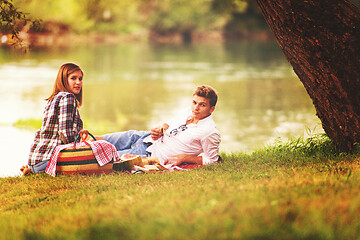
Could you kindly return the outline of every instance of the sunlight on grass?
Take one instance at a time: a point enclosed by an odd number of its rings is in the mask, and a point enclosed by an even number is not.
[[[325,136],[313,138],[313,143],[300,139],[257,150],[251,154],[233,153],[222,153],[223,163],[194,170],[181,172],[135,175],[120,173],[96,176],[74,175],[70,176],[60,175],[55,178],[44,174],[33,175],[25,178],[20,177],[0,178],[0,230],[4,233],[5,239],[154,239],[251,239],[356,239],[360,225],[357,217],[360,213],[360,198],[358,191],[360,187],[359,160],[359,151],[352,154],[336,153]]]
[[[30,118],[28,119],[21,119],[17,121],[13,124],[13,126],[21,129],[27,129],[31,130],[38,129],[40,128],[42,123],[42,119],[36,119]]]
[[[119,129],[123,129],[124,125],[127,123],[127,119],[125,116],[121,115],[118,114],[118,117],[116,122],[115,122],[108,120],[101,120],[83,119],[84,127],[84,128],[88,129],[91,133],[98,134],[98,135],[107,133],[112,132],[119,131]],[[40,129],[42,123],[42,119],[36,119],[30,118],[28,119],[21,119],[17,121],[13,124],[13,126],[20,129],[35,130]]]

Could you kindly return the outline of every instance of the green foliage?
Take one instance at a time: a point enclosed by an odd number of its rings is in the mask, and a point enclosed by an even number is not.
[[[27,19],[25,14],[15,8],[11,1],[3,0],[1,0],[0,4],[1,2],[0,9],[1,9],[0,14],[1,18],[0,27],[2,32],[9,32],[16,36],[18,34],[19,30],[17,24],[17,22],[21,21],[25,23],[26,23]]]
[[[14,0],[14,4],[29,12],[36,18],[42,19],[45,22],[58,22],[69,25],[76,31],[83,30],[87,30],[94,25],[93,21],[87,18],[86,14],[84,11],[82,3],[80,1],[70,0],[55,1],[51,0],[36,0],[30,1],[18,0]]]
[[[50,0],[32,0],[34,1],[15,0],[15,3],[30,12],[35,16],[44,20],[44,22],[54,22],[63,23],[70,26],[72,30],[83,33],[91,31],[110,32],[119,33],[137,30],[140,23],[141,17],[138,11],[138,1],[97,0],[83,0],[79,1],[73,0],[56,1]]]
[[[73,0],[56,1],[50,0],[35,0],[31,1],[19,0],[13,0],[16,5],[29,12],[35,17],[44,20],[44,22],[55,22],[67,24],[74,30],[80,32],[94,31],[116,33],[131,33],[144,30],[149,29],[161,34],[170,34],[176,32],[181,33],[185,31],[202,30],[210,30],[216,28],[222,27],[224,23],[223,16],[214,11],[212,5],[213,0],[196,0],[192,1],[180,0],[166,0],[162,1],[158,0],[151,1],[141,0],[125,0],[121,1],[113,0],[83,0],[79,1]]]
[[[157,0],[159,1],[155,1],[152,14],[150,16],[148,23],[149,28],[158,33],[163,34],[178,32],[192,31],[196,29],[210,29],[216,26],[216,17],[219,17],[212,10],[212,0],[196,0],[192,1],[176,0],[167,0],[163,1]]]
[[[232,2],[232,8],[227,9],[231,16],[224,29],[226,35],[231,37],[236,36],[240,37],[245,36],[250,36],[253,34],[261,33],[265,31],[270,31],[260,10],[258,6],[256,1],[249,1],[231,0],[233,1],[227,0]],[[243,2],[247,2],[246,4]]]
[[[10,34],[11,36],[12,41],[8,41],[11,43],[16,45],[21,43],[18,36],[19,32],[23,26],[27,25],[27,23],[30,23],[34,28],[34,26],[38,26],[40,21],[38,20],[32,20],[27,17],[25,13],[17,9],[13,4],[11,0],[0,0],[0,18],[1,16],[0,25],[0,32],[3,34]]]
[[[267,152],[272,154],[275,156],[280,156],[284,155],[288,156],[290,155],[302,156],[306,158],[314,156],[323,156],[321,157],[335,156],[340,153],[333,144],[331,140],[328,138],[326,134],[315,134],[305,139],[301,137],[294,139],[290,139],[289,141],[285,142],[278,140],[273,146],[269,146],[266,150]]]
[[[213,0],[213,8],[214,10],[224,14],[233,13],[244,13],[246,10],[248,6],[248,0]]]
[[[122,33],[135,32],[141,28],[141,23],[142,17],[139,13],[139,1],[127,0],[120,1],[114,0],[104,0],[100,1],[96,0],[90,1],[83,1],[88,19],[93,20],[95,24],[93,29],[107,32]]]

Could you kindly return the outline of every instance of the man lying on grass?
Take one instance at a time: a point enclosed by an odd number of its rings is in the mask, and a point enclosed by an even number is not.
[[[158,158],[160,164],[178,166],[184,164],[191,164],[202,165],[213,164],[219,160],[219,146],[221,139],[220,133],[217,129],[212,116],[218,97],[216,92],[211,86],[201,86],[196,88],[193,94],[193,99],[191,109],[184,112],[180,112],[175,118],[165,123],[161,126],[154,128],[149,131],[140,131],[132,130],[123,132],[111,133],[96,138],[102,139],[107,141],[114,145],[120,156],[123,154],[135,154],[144,157],[153,157]]]

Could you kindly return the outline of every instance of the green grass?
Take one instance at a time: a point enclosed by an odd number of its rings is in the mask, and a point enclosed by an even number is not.
[[[352,154],[342,154],[337,152],[326,138],[319,136],[308,140],[299,139],[260,149],[250,154],[236,153],[222,153],[223,163],[190,171],[137,175],[119,173],[97,176],[74,175],[53,177],[43,174],[21,177],[0,178],[0,239],[359,239],[360,223],[360,194],[359,151]]]
[[[86,128],[90,130],[91,128],[91,132],[100,134],[105,133],[117,131],[119,127],[119,125],[126,123],[126,119],[121,119],[121,117],[120,116],[120,120],[114,124],[113,122],[105,120],[95,120],[87,118],[88,119],[83,119],[83,122],[86,123]],[[20,129],[25,129],[35,131],[41,128],[42,123],[42,119],[26,118],[28,119],[20,119],[13,123],[13,126]]]
[[[42,119],[36,119],[30,118],[28,119],[21,119],[12,124],[14,125],[12,126],[22,129],[26,129],[33,130],[38,129],[40,128],[42,123]]]

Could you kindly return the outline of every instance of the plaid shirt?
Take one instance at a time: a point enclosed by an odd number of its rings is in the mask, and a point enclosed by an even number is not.
[[[56,147],[61,144],[74,142],[76,136],[83,127],[83,123],[80,117],[77,107],[77,102],[74,94],[67,92],[59,92],[52,100],[48,102],[44,112],[44,117],[41,128],[36,132],[34,141],[31,147],[29,158],[28,165],[34,165],[42,161],[50,160],[51,157]],[[60,131],[67,141],[62,143],[59,133]]]

